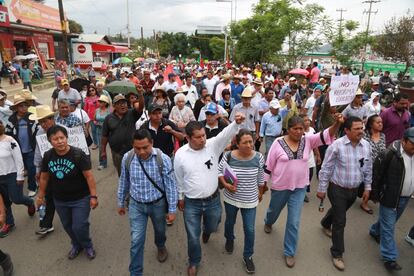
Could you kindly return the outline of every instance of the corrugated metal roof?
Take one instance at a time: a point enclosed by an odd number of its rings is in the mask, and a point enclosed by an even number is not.
[[[72,40],[75,42],[93,43],[110,44],[112,44],[111,43],[107,37],[106,35],[92,34],[81,34],[80,33],[79,38]]]

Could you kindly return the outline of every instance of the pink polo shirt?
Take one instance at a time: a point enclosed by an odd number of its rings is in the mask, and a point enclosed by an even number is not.
[[[317,134],[307,135],[302,137],[298,148],[296,157],[282,137],[275,140],[270,149],[266,163],[266,167],[264,180],[268,183],[271,178],[271,189],[276,190],[294,190],[297,188],[303,188],[309,184],[309,175],[308,160],[313,149],[322,145],[323,144],[320,138],[320,133],[315,133]],[[326,144],[331,144],[335,138],[329,135],[329,129],[327,129],[322,133]]]

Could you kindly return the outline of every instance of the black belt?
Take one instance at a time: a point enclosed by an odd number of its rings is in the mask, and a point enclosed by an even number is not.
[[[216,191],[211,195],[207,197],[203,198],[187,198],[191,200],[204,201],[209,201],[215,198],[219,195],[219,191],[217,188]]]
[[[161,197],[153,201],[149,202],[142,202],[136,201],[139,203],[147,205],[155,204],[162,200],[164,197],[164,196]]]
[[[350,190],[358,190],[358,189],[360,185],[358,185],[358,187],[351,188],[345,187],[344,187],[333,182],[328,182],[331,184],[343,189]]]

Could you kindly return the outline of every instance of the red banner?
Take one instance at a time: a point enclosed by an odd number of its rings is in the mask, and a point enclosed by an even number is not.
[[[3,6],[0,5],[0,26],[8,27],[10,26],[9,15],[8,16],[8,11],[7,7]]]

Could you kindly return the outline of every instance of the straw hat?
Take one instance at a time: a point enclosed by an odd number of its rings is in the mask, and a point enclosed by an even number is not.
[[[18,95],[25,99],[26,100],[37,100],[37,97],[34,96],[30,91],[31,90],[24,89],[20,91],[15,94]]]
[[[249,88],[245,88],[247,89],[244,89],[241,95],[242,98],[251,98],[253,97],[252,94],[251,90]]]
[[[257,78],[255,79],[253,79],[255,80],[251,83],[259,85],[263,85],[263,84],[261,80],[262,79]]]
[[[13,105],[9,107],[12,109],[14,109],[18,105],[22,103],[26,102],[26,99],[21,96],[17,94],[14,97],[13,101]]]
[[[222,78],[222,81],[230,80],[231,77],[230,74],[226,74],[222,75],[221,80]]]
[[[360,88],[357,89],[359,90],[357,90],[355,95],[357,96],[361,95],[365,95],[364,94]]]
[[[203,76],[203,74],[202,73],[198,73],[196,76],[196,78],[202,78]]]
[[[108,104],[110,104],[110,102],[109,98],[105,95],[101,95],[99,99],[97,100],[103,102],[104,102]]]
[[[35,107],[35,112],[29,116],[29,119],[34,121],[38,121],[42,119],[50,117],[55,115],[55,114],[50,108],[48,105],[39,105]]]

